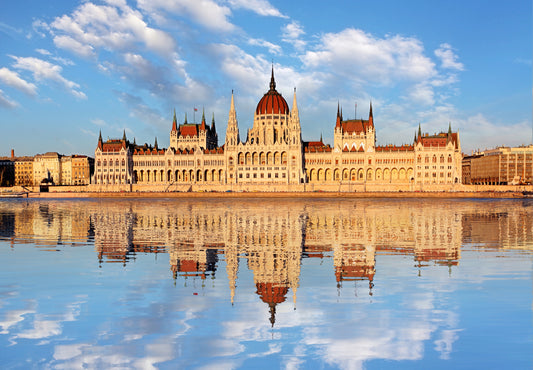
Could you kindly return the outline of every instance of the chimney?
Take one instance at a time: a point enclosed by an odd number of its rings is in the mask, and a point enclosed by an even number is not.
[[[11,149],[11,159],[14,159],[15,157],[14,153],[14,149]]]

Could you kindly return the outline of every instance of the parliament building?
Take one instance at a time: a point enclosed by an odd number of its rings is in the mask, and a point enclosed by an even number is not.
[[[244,142],[240,137],[233,92],[232,94],[224,144],[219,146],[214,116],[209,126],[203,113],[201,123],[188,123],[185,115],[185,122],[179,125],[174,112],[169,148],[159,148],[158,144],[141,146],[130,142],[124,133],[123,138],[104,141],[100,135],[95,153],[95,169],[91,186],[94,191],[404,191],[449,190],[461,181],[462,158],[459,135],[448,127],[448,131],[432,135],[422,134],[420,126],[411,145],[376,145],[376,134],[371,102],[368,119],[345,119],[338,105],[336,119],[330,128],[335,131],[333,147],[321,141],[303,141],[295,89],[291,108],[277,89],[273,69],[269,88],[260,100],[254,113],[253,127],[248,130]]]

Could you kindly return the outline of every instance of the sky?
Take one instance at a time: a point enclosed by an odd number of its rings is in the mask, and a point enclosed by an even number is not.
[[[93,156],[100,131],[104,139],[121,138],[125,130],[128,139],[153,144],[156,137],[160,147],[168,147],[174,109],[180,123],[199,121],[204,110],[208,124],[214,116],[221,146],[224,142],[232,90],[234,94],[241,139],[252,126],[256,105],[269,88],[270,74],[273,66],[278,90],[290,105],[296,88],[303,140],[318,140],[322,134],[325,143],[332,144],[337,108],[340,103],[344,119],[367,118],[371,101],[378,145],[411,143],[420,125],[423,132],[432,134],[449,130],[458,131],[463,153],[502,146],[530,145],[532,141],[532,53],[532,1],[458,0],[297,1],[265,0],[139,0],[37,1],[19,0],[0,3],[0,156],[10,155],[12,148],[18,156],[54,151],[65,155],[82,154]]]

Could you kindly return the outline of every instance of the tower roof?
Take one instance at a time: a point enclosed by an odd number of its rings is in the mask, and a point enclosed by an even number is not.
[[[256,109],[256,114],[289,114],[289,107],[286,101],[281,94],[276,91],[276,85],[274,75],[274,70],[272,66],[272,72],[271,76],[270,89],[262,98],[259,102]]]

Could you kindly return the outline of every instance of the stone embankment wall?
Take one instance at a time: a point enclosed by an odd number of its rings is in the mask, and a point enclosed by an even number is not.
[[[0,188],[0,194],[23,193],[32,190],[27,196],[35,198],[64,198],[87,197],[116,196],[158,196],[162,197],[183,196],[189,197],[210,196],[207,192],[215,196],[250,196],[250,193],[260,193],[264,196],[294,196],[313,197],[317,196],[382,197],[411,197],[415,196],[448,197],[470,197],[503,198],[530,197],[533,193],[533,185],[465,185],[459,184],[423,187],[410,185],[399,186],[379,185],[366,186],[362,184],[339,184],[335,185],[327,184],[264,185],[220,184],[192,185],[136,185],[126,185],[104,186],[99,185],[77,186],[49,186],[49,192],[39,192],[39,187],[18,187]]]

